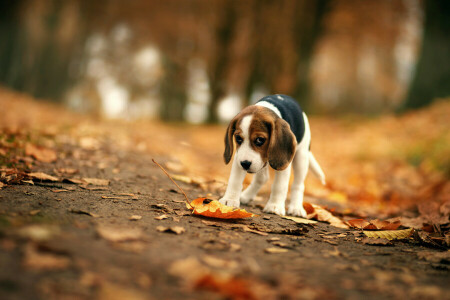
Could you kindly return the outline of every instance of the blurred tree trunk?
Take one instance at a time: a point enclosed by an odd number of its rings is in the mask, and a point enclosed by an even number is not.
[[[311,61],[314,51],[315,46],[322,32],[323,27],[322,24],[323,18],[329,7],[329,0],[318,0],[314,1],[308,1],[299,7],[298,10],[300,14],[296,20],[295,25],[296,40],[295,41],[298,48],[299,62],[297,75],[298,79],[295,91],[293,96],[304,108],[308,105],[310,94],[310,71]]]
[[[162,100],[160,113],[163,121],[179,121],[183,120],[183,114],[186,102],[186,90],[185,86],[186,80],[186,72],[185,67],[173,62],[169,60],[166,60],[165,67],[165,77],[162,81],[160,92],[161,98]]]
[[[232,42],[235,29],[236,18],[236,14],[235,10],[236,6],[233,1],[225,1],[223,4],[223,12],[216,31],[216,39],[215,58],[210,71],[210,81],[211,99],[208,122],[213,123],[218,121],[217,109],[220,99],[226,95],[227,91],[227,85],[226,87],[227,78],[226,78],[230,57],[230,47]]]
[[[419,108],[429,104],[436,98],[450,96],[450,1],[440,1],[424,0],[425,10],[425,17],[424,30],[421,53],[416,68],[416,72],[409,89],[408,95],[404,103],[403,109]]]

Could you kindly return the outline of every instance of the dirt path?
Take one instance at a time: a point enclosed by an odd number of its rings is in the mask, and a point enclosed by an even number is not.
[[[48,174],[65,167],[79,170],[76,177],[108,179],[109,185],[81,185],[59,182],[37,182],[33,185],[12,185],[0,190],[0,263],[0,299],[7,299],[79,299],[219,299],[223,298],[248,299],[332,299],[427,298],[442,299],[449,296],[448,279],[448,259],[438,259],[439,251],[425,248],[410,242],[396,242],[389,246],[365,245],[355,240],[362,238],[360,232],[336,228],[323,223],[311,225],[298,224],[275,215],[262,214],[260,202],[247,208],[261,217],[238,221],[221,221],[192,216],[186,208],[181,194],[174,191],[174,186],[151,161],[150,157],[130,152],[122,152],[109,144],[96,150],[64,149],[68,153],[77,153],[78,160],[69,157],[65,160],[40,165],[39,170]],[[192,199],[205,192],[187,184],[181,184]],[[170,227],[179,226],[185,230],[180,234],[158,231],[158,226]],[[85,162],[98,160],[112,162],[102,169]],[[428,259],[418,259],[424,255]]]
[[[152,158],[169,167],[172,173],[193,174],[172,158],[178,142],[195,151],[175,155],[194,162],[193,171],[201,172],[222,163],[206,150],[202,151],[204,143],[220,141],[223,137],[215,135],[207,142],[191,137],[186,144],[186,131],[149,128],[144,126],[93,121],[61,112],[59,108],[10,101],[2,104],[10,113],[1,121],[0,152],[0,299],[381,299],[449,299],[449,251],[425,247],[412,238],[397,241],[367,240],[361,231],[334,227],[326,223],[302,224],[278,216],[261,213],[267,197],[267,189],[259,199],[245,209],[260,216],[236,221],[224,221],[195,216],[186,208],[183,196],[161,171],[151,162]],[[214,181],[226,172],[221,171],[201,183],[186,176],[180,183],[191,199],[201,196],[217,197],[223,190],[223,183]],[[310,203],[322,203],[323,199],[308,197]],[[138,137],[159,133],[147,140]],[[199,163],[211,160],[211,165]],[[198,128],[207,131],[219,129]],[[43,174],[54,176],[45,178]]]

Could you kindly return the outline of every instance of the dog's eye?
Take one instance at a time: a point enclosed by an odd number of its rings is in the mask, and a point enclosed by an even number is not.
[[[265,143],[266,139],[262,137],[259,137],[254,140],[254,144],[258,147],[262,146]]]
[[[237,144],[239,145],[242,144],[243,140],[243,138],[241,136],[237,135],[235,135],[235,139]]]

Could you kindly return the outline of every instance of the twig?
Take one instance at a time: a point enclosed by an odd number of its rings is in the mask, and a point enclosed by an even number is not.
[[[153,163],[155,163],[169,178],[181,191],[186,199],[186,203],[193,209],[195,208],[191,205],[187,196],[183,189],[176,183],[164,168],[158,163],[153,159],[152,158]]]

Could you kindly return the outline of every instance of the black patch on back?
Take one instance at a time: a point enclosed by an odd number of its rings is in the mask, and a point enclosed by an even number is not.
[[[303,138],[305,131],[305,124],[303,116],[303,112],[301,108],[297,102],[291,97],[284,95],[277,94],[264,97],[257,102],[264,101],[270,103],[276,107],[280,111],[282,119],[284,119],[289,125],[297,140],[297,144],[301,142]],[[283,100],[278,99],[278,96],[282,98]]]

